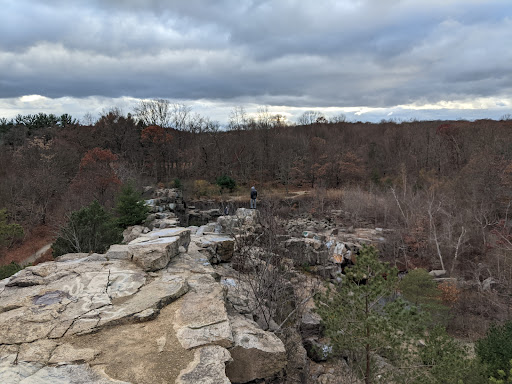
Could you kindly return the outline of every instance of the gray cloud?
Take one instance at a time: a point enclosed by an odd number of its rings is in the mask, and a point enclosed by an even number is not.
[[[91,96],[148,98],[157,97],[187,100],[205,99],[237,103],[243,101],[259,104],[286,105],[293,107],[351,107],[358,106],[391,108],[396,105],[446,102],[484,97],[512,98],[512,78],[510,67],[512,60],[512,6],[509,1],[447,0],[358,0],[313,2],[293,0],[274,1],[226,0],[213,2],[196,0],[124,0],[54,1],[9,0],[2,10],[5,22],[0,24],[0,35],[10,37],[0,40],[0,98],[10,98],[33,94],[56,98],[67,96],[82,98]]]

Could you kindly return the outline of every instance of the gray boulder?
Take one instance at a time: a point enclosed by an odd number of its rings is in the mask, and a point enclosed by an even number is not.
[[[127,228],[123,231],[123,243],[128,243],[141,235],[145,227],[138,225],[134,226],[131,226]]]
[[[429,275],[434,276],[432,277],[437,278],[445,276],[447,272],[446,270],[433,270],[429,272]]]
[[[292,238],[284,242],[285,249],[287,253],[287,257],[293,260],[295,266],[301,266],[306,264],[311,266],[314,265],[325,265],[328,260],[328,250],[325,244],[319,240],[308,238]]]
[[[233,332],[234,344],[229,350],[231,354],[233,361],[228,364],[226,368],[226,374],[232,382],[243,383],[249,382],[258,379],[269,378],[279,373],[286,365],[287,361],[285,348],[283,342],[272,333],[264,331],[258,327],[256,323],[240,315],[230,316],[231,327]]]
[[[208,259],[211,263],[216,264],[222,262],[228,262],[232,259],[234,250],[234,238],[226,236],[218,235],[207,235],[195,239],[195,242],[200,249],[200,251],[206,254]]]
[[[198,348],[195,352],[194,359],[185,370],[182,371],[176,381],[177,384],[228,384],[232,382],[227,377],[225,371],[225,363],[232,360],[229,352],[225,348],[218,346],[208,346],[206,347]]]
[[[177,228],[169,228],[151,231],[135,239],[128,244],[131,245],[151,242],[158,243],[157,239],[166,238],[178,237],[178,247],[182,246],[187,250],[190,243],[190,229],[186,228],[179,227]]]

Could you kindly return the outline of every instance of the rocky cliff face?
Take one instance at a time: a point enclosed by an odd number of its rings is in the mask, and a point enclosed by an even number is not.
[[[155,208],[153,231],[145,227],[128,230],[127,244],[113,245],[105,254],[67,254],[54,261],[27,268],[7,279],[0,281],[0,383],[7,383],[213,383],[246,382],[275,375],[286,366],[286,353],[283,343],[272,333],[262,330],[251,319],[236,312],[226,301],[226,289],[211,263],[228,262],[233,255],[234,239],[228,235],[177,227],[172,214],[166,212],[170,204],[168,197],[161,193],[159,199],[167,206]],[[243,212],[248,217],[252,212]]]
[[[355,262],[361,244],[384,242],[383,229],[339,229],[329,221],[321,222],[301,218],[284,222],[284,232],[276,236],[276,248],[272,251],[260,247],[258,240],[264,233],[256,210],[238,209],[234,215],[220,216],[219,210],[193,211],[207,225],[182,227],[181,222],[189,222],[189,213],[178,190],[148,188],[146,192],[151,211],[144,225],[125,230],[123,244],[114,245],[104,254],[67,254],[54,261],[27,268],[0,283],[0,383],[196,383],[246,383],[281,376],[280,383],[335,383],[354,382],[349,369],[339,371],[339,364],[331,367],[325,362],[329,345],[322,337],[320,318],[316,315],[311,294],[325,283],[340,284],[345,266]],[[283,329],[273,319],[270,308],[265,308],[265,299],[258,296],[274,278],[284,274],[283,285],[270,288],[281,303],[273,309],[277,314],[282,306],[292,305],[284,315],[294,315],[294,326]],[[240,257],[246,249],[244,262],[232,260],[234,254]],[[281,340],[267,329],[279,330]],[[256,280],[260,280],[258,290],[253,286]]]

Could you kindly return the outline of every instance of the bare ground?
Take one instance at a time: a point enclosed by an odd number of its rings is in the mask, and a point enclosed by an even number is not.
[[[31,263],[37,264],[39,258],[43,258],[43,261],[47,261],[48,257],[52,253],[47,251],[42,252],[36,256],[33,256],[46,246],[54,241],[54,234],[50,228],[46,226],[40,226],[31,231],[31,232],[23,241],[21,244],[5,251],[3,256],[0,260],[0,265],[5,265],[14,262],[24,265],[27,259]]]

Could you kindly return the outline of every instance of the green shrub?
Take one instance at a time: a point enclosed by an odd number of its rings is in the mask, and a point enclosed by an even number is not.
[[[509,321],[502,325],[493,324],[488,330],[486,336],[482,339],[477,341],[476,346],[476,351],[477,355],[486,366],[488,375],[490,376],[501,370],[505,372],[510,368],[509,363],[512,358],[512,321]]]
[[[221,190],[226,189],[228,189],[232,193],[236,186],[236,184],[235,180],[230,177],[226,175],[224,175],[219,177],[216,179],[216,183],[220,188],[221,186]]]
[[[510,364],[510,368],[507,372],[503,370],[498,370],[497,374],[493,376],[489,379],[489,384],[507,384],[512,383],[512,358],[509,363]]]
[[[417,382],[430,384],[443,383],[461,383],[466,384],[481,383],[485,383],[487,379],[483,368],[477,359],[472,358],[468,348],[449,335],[442,326],[435,326],[429,333],[425,340],[425,346],[418,350],[424,366],[428,368],[428,374],[420,378]]]
[[[179,178],[175,178],[175,180],[174,178],[171,184],[173,188],[181,189],[183,187],[183,183],[182,182]]]
[[[126,184],[122,189],[117,201],[116,212],[119,215],[117,220],[120,227],[125,228],[129,226],[141,224],[147,217],[149,210],[141,196],[141,194],[130,184]]]
[[[118,227],[118,221],[95,200],[92,204],[72,213],[66,226],[61,228],[58,239],[52,245],[54,258],[67,253],[93,252],[102,253],[106,251],[110,245],[117,243],[122,241],[122,229]]]
[[[303,271],[309,273],[311,273],[311,267],[309,263],[307,262],[303,262],[301,266]]]
[[[6,245],[7,242],[16,238],[21,238],[23,235],[23,229],[20,225],[16,224],[7,224],[7,213],[6,209],[0,209],[0,247]]]
[[[445,323],[448,317],[449,308],[443,305],[441,299],[439,290],[436,283],[431,275],[424,269],[416,269],[408,272],[408,274],[401,280],[399,287],[404,298],[422,310],[430,314],[434,323]]]
[[[0,280],[4,279],[11,276],[19,271],[23,269],[23,267],[14,262],[9,263],[11,264],[0,266]]]
[[[9,242],[15,239],[22,237],[24,232],[22,227],[17,224],[7,224],[8,220],[7,213],[6,209],[0,209],[0,247],[2,247],[9,244]],[[24,268],[14,262],[7,265],[0,266],[0,280],[4,279],[14,274]]]

